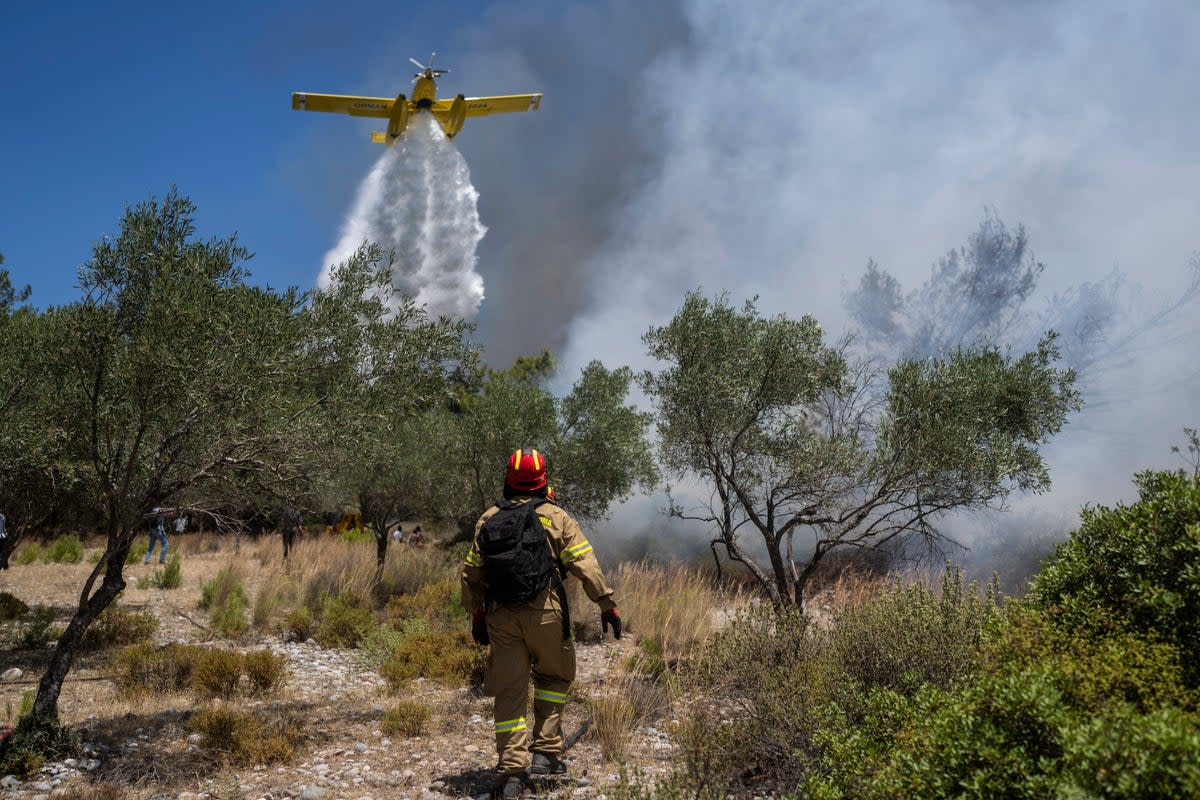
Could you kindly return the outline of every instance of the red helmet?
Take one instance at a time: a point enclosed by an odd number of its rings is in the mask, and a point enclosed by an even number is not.
[[[524,447],[513,452],[509,458],[506,473],[505,482],[508,487],[516,491],[538,491],[547,485],[547,462],[540,452],[531,447]]]

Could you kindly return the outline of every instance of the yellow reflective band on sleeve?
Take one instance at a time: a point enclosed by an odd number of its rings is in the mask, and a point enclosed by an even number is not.
[[[587,553],[592,552],[593,548],[586,540],[569,548],[564,549],[560,555],[560,559],[564,565]]]
[[[473,549],[468,551],[465,562],[468,566],[477,567],[482,567],[484,562],[482,558],[478,552]]]
[[[498,733],[513,732],[527,729],[526,719],[524,717],[502,722],[496,722],[494,725],[494,732]]]
[[[567,697],[567,693],[558,692],[542,689],[536,689],[534,696],[535,700],[542,700],[557,704],[565,704]]]

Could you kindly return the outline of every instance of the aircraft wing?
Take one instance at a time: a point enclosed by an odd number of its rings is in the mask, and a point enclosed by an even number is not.
[[[395,98],[383,98],[295,92],[292,96],[292,110],[301,110],[348,114],[354,116],[388,118],[395,102]]]
[[[465,117],[483,116],[498,113],[520,112],[537,110],[541,104],[542,93],[515,95],[465,98]],[[432,109],[435,115],[439,117],[444,114],[448,114],[454,98],[443,98],[436,101]]]

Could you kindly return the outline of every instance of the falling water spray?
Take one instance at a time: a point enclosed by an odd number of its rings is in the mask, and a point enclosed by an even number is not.
[[[416,114],[403,137],[384,152],[358,190],[354,205],[344,224],[338,244],[326,254],[319,284],[328,287],[333,267],[349,259],[364,241],[375,243],[394,254],[392,284],[399,294],[410,295],[431,314],[471,319],[484,298],[483,281],[476,269],[476,247],[487,230],[480,222],[477,207],[478,192],[473,187],[466,162],[430,114]]]

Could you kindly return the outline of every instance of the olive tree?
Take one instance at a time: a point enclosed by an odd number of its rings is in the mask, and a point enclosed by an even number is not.
[[[433,505],[427,515],[453,521],[465,536],[481,513],[502,494],[504,463],[515,448],[524,445],[536,446],[548,456],[551,482],[559,502],[583,522],[604,518],[612,503],[655,484],[658,477],[647,435],[650,419],[628,400],[634,376],[628,367],[610,369],[595,361],[586,366],[566,394],[557,397],[548,386],[556,365],[548,352],[519,359],[507,370],[485,370],[463,377],[455,403],[427,414],[422,424],[430,447],[420,455],[426,465],[422,479],[420,465],[412,464],[406,473],[413,485],[421,487]]]
[[[713,548],[745,566],[776,604],[804,607],[807,583],[828,553],[845,548],[872,549],[917,539],[934,546],[945,543],[936,523],[952,510],[999,507],[1013,490],[1042,491],[1050,479],[1039,449],[1080,405],[1072,371],[1056,369],[1053,336],[1047,336],[1033,352],[1015,356],[990,347],[956,349],[924,360],[901,360],[885,372],[848,358],[845,347],[830,347],[814,318],[763,317],[751,301],[738,310],[723,295],[713,300],[691,292],[669,324],[651,328],[644,338],[649,354],[664,365],[641,376],[641,384],[654,406],[661,463],[672,478],[697,481],[708,498],[686,506],[673,498],[669,513],[710,525]]]
[[[324,486],[366,425],[361,418],[379,412],[379,402],[357,404],[388,379],[422,381],[429,377],[408,367],[441,363],[443,340],[429,345],[420,314],[411,309],[405,334],[386,341],[405,352],[385,351],[366,329],[360,290],[380,278],[370,259],[356,258],[343,272],[343,294],[271,290],[247,284],[244,263],[250,254],[232,237],[202,241],[194,236],[193,205],[173,189],[161,202],[151,200],[126,209],[117,236],[99,241],[80,273],[83,300],[48,312],[53,331],[45,346],[43,371],[48,390],[39,412],[47,429],[62,431],[63,461],[82,464],[86,493],[103,519],[106,538],[104,553],[84,583],[73,615],[53,651],[30,712],[2,747],[43,740],[57,730],[57,704],[62,684],[89,626],[126,586],[123,571],[126,556],[155,506],[186,505],[193,513],[312,494]],[[451,341],[459,331],[452,325],[439,328]]]

